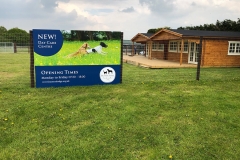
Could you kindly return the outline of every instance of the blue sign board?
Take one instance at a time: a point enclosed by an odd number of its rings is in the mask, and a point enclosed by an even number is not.
[[[63,42],[63,38],[62,34],[60,30],[33,30],[34,49],[35,52],[40,55],[45,56],[51,56],[55,54],[62,48]]]
[[[33,30],[34,54],[35,78],[37,88],[46,87],[80,86],[92,85],[115,84],[121,83],[122,69],[122,59],[121,52],[122,32],[110,32],[88,31],[77,31],[43,30]],[[99,34],[99,36],[91,39],[90,36]],[[79,38],[78,34],[81,34],[83,38]]]

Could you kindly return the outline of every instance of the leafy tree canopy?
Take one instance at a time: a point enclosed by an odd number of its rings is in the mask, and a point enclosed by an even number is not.
[[[16,27],[11,29],[10,30],[9,28],[8,33],[15,34],[29,34],[24,30],[20,29]]]
[[[237,21],[229,20],[231,19],[226,19],[222,21],[217,20],[215,24],[211,23],[213,24],[207,24],[196,26],[192,26],[180,27],[177,29],[192,30],[198,30],[215,31],[240,31],[240,19],[239,17]]]
[[[4,26],[0,26],[0,33],[6,33],[7,31],[7,30]]]
[[[226,19],[222,21],[217,20],[215,24],[211,23],[212,24],[205,24],[197,26],[190,26],[182,27],[182,26],[176,29],[189,30],[198,30],[215,31],[240,31],[240,19],[239,17],[237,21],[229,20],[231,19]],[[149,29],[147,33],[155,33],[164,28],[165,29],[172,29],[169,27],[163,27],[161,28],[157,28]]]
[[[24,30],[20,29],[16,27],[8,30],[5,27],[1,26],[0,27],[0,42],[13,42],[17,44],[18,45],[26,45],[28,44],[30,40],[29,33]]]
[[[162,29],[172,29],[170,27],[164,26],[166,27],[156,28],[150,29],[146,32],[149,33],[156,33]]]
[[[62,35],[63,33],[64,40],[71,41],[80,41],[97,40],[120,40],[121,38],[121,32],[102,31],[88,31],[74,30],[68,31],[62,30]]]

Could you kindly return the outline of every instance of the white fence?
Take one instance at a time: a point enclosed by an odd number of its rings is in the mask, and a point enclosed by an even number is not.
[[[10,53],[14,53],[14,43],[10,42],[0,42],[0,54],[1,52]]]

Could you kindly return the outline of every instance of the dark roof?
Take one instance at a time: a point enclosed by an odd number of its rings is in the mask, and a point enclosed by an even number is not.
[[[183,35],[184,36],[201,36],[205,37],[203,36],[208,37],[236,37],[240,38],[240,32],[236,32],[224,31],[211,31],[195,30],[185,30],[169,29],[172,31]]]
[[[140,33],[143,35],[148,37],[149,38],[153,35],[155,34],[152,33]]]

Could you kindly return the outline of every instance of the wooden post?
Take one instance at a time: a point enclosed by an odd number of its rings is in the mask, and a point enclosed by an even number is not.
[[[34,78],[35,80],[34,71],[34,57],[33,42],[33,31],[30,31],[30,80],[31,86],[30,84],[31,88],[34,88],[35,87],[35,83]]]
[[[132,48],[132,56],[134,56],[134,43],[133,41]]]
[[[121,75],[120,79],[120,83],[122,83],[122,78],[123,64],[123,54],[121,54],[121,60],[120,61],[121,65],[121,69],[120,73]],[[123,53],[123,32],[121,32],[121,53]]]
[[[152,49],[152,41],[150,41],[149,46],[149,50],[148,54],[149,52],[148,59],[151,59]]]
[[[145,57],[149,58],[147,56],[149,53],[149,41],[146,42],[147,47],[145,48],[147,48],[145,56]]]
[[[146,42],[145,47],[146,47],[145,52],[145,57],[146,57],[149,50],[148,42]]]
[[[203,37],[201,35],[200,38],[199,49],[198,60],[197,69],[197,73],[196,80],[198,80],[199,82],[200,76],[200,68],[201,64],[202,50],[202,41]]]
[[[180,60],[180,65],[182,65],[182,59],[184,47],[184,40],[182,39],[181,43],[181,47]]]
[[[147,45],[146,47],[147,43],[145,43],[144,48],[143,52],[144,50],[143,57],[145,55],[147,50],[146,51]]]
[[[127,50],[128,46],[128,45],[125,45],[126,53],[127,56],[128,54]]]
[[[15,41],[14,44],[14,53],[17,53],[17,47]]]

